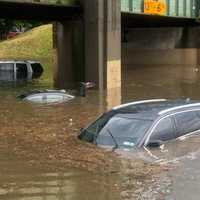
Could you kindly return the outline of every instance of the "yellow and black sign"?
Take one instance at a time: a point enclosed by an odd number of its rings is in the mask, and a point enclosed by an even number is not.
[[[147,14],[163,15],[167,14],[166,13],[167,8],[165,0],[144,0],[144,13]]]

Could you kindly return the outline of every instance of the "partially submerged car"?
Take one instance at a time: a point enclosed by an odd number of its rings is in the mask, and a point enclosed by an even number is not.
[[[65,92],[67,91],[63,90],[33,90],[33,91],[20,95],[19,98],[25,101],[36,103],[45,104],[60,103],[67,102],[75,98],[75,97]]]
[[[0,81],[10,81],[25,80],[29,80],[33,79],[38,78],[42,75],[43,72],[43,68],[39,62],[35,61],[19,61],[12,60],[8,61],[0,61]]]
[[[187,99],[188,100],[176,100],[156,99],[148,100],[133,102],[115,107],[110,111],[104,114],[93,123],[80,131],[79,139],[104,147],[119,148],[128,148],[151,147],[158,147],[171,140],[179,139],[183,139],[189,136],[200,133],[200,102]]]

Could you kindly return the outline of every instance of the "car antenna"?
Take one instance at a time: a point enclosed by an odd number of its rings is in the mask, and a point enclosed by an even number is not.
[[[187,103],[191,101],[191,99],[190,98],[186,98],[186,101]]]

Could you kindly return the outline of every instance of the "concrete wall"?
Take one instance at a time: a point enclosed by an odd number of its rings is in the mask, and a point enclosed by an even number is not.
[[[183,28],[135,28],[133,29],[128,29],[125,34],[123,40],[129,48],[142,49],[172,49],[177,47],[181,45],[183,34]]]
[[[125,65],[164,65],[162,64],[171,65],[196,65],[197,63],[197,49],[193,48],[187,49],[168,49],[164,50],[158,49],[133,49],[124,45],[122,45],[122,64]]]
[[[123,36],[122,51],[122,64],[125,65],[156,65],[156,64],[160,65],[164,64],[183,65],[197,65],[198,56],[197,49],[200,48],[200,44],[199,40],[200,30],[199,28],[137,28],[135,29],[127,30]]]

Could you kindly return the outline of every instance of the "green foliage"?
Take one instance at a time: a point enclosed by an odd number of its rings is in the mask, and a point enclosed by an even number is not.
[[[33,20],[27,20],[29,21],[25,20],[16,20],[13,22],[15,27],[22,31],[24,30],[28,30],[35,27],[40,26],[44,23],[39,21]]]
[[[2,19],[0,19],[0,38],[1,40],[5,38],[6,38],[7,33],[11,30],[14,25],[14,21],[10,20]]]

